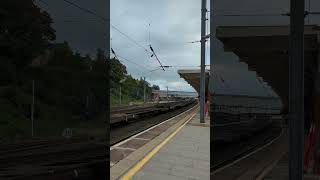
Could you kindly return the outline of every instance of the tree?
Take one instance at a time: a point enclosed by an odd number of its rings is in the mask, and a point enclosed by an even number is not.
[[[0,3],[0,57],[2,56],[10,58],[13,64],[20,68],[24,67],[29,64],[31,60],[39,55],[46,47],[50,41],[55,40],[55,30],[51,27],[52,21],[50,15],[46,12],[41,10],[34,4],[32,0],[1,0]]]
[[[111,66],[111,87],[115,88],[118,87],[119,81],[124,78],[124,77],[128,75],[127,74],[126,66],[123,65],[118,59],[114,58],[110,60]]]
[[[157,85],[153,85],[152,88],[154,90],[160,90],[160,87]]]

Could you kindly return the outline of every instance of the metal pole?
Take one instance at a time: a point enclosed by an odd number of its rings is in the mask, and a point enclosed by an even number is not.
[[[202,15],[201,20],[201,65],[200,84],[200,123],[204,123],[205,122],[204,118],[205,96],[205,49],[206,37],[205,39],[206,33],[206,15],[207,11],[206,6],[207,5],[206,0],[202,0],[202,7],[201,11]]]
[[[106,57],[109,63],[110,57],[110,44],[111,46],[110,41],[111,41],[110,34],[110,0],[107,0],[106,3]]]
[[[167,95],[166,93],[167,98],[167,101],[169,101],[168,90],[168,86],[166,86],[167,90]]]
[[[144,79],[144,103],[146,103],[146,85],[145,76]]]
[[[33,138],[34,135],[34,93],[35,95],[34,90],[35,82],[36,81],[32,80],[32,99],[31,114],[31,134]]]
[[[215,46],[215,37],[216,33],[215,32],[214,15],[214,4],[213,0],[211,0],[210,3],[210,87],[210,96],[213,95],[214,91],[213,89],[214,81],[213,77],[214,73],[214,58],[215,52],[214,54]],[[210,121],[215,123],[214,118],[215,117],[213,113],[214,113],[213,101],[213,97],[211,97],[210,111]],[[214,152],[214,143],[210,143],[210,153],[213,154]],[[213,127],[212,125],[210,129],[210,134],[214,134]],[[213,164],[213,158],[210,158],[210,164]],[[213,139],[210,141],[213,142]]]
[[[104,126],[106,129],[106,138],[105,142],[107,142],[107,147],[109,147],[110,135],[110,111],[110,78],[110,68],[111,70],[110,61],[110,0],[105,0],[107,1],[102,1],[106,3],[106,26],[105,24],[106,29],[105,30],[106,34],[105,39],[106,45],[105,49],[106,47],[105,53],[106,51],[106,60],[107,70],[106,77],[107,75],[106,86],[106,94],[107,92],[106,99],[106,108],[105,106],[106,112],[106,125]],[[108,175],[110,172],[110,168],[105,167],[105,172],[101,173],[103,174],[101,178],[104,179],[108,179],[107,173]],[[107,158],[108,157],[110,157],[110,154],[108,150],[106,153]]]
[[[211,96],[214,92],[214,86],[213,88],[214,82],[214,77],[213,79],[214,71],[214,58],[215,52],[214,54],[215,46],[215,42],[216,44],[215,38],[216,34],[216,30],[214,22],[214,4],[213,0],[211,0],[210,3],[210,78],[210,91],[208,91],[212,94],[210,94]],[[214,117],[209,117],[212,118]]]
[[[121,97],[122,99],[121,95],[122,96],[121,83],[120,86],[120,91],[119,95],[120,93],[119,100],[120,106],[122,104]]]
[[[291,0],[290,25],[290,48],[289,71],[289,136],[290,140],[289,151],[289,180],[303,180],[303,156],[304,124],[304,5],[304,0]]]

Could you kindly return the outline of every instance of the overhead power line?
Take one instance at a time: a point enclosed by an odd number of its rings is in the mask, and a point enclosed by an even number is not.
[[[148,74],[149,72],[142,70],[145,68],[138,66],[135,67],[139,69],[139,71],[135,73],[138,74],[140,76],[145,76],[140,73],[139,72],[142,72],[144,74]],[[121,62],[122,64],[126,63],[123,61],[127,61],[132,63],[132,61],[128,61],[127,59],[121,58],[122,59],[117,58],[117,60]]]
[[[195,68],[195,67],[199,68],[200,66],[201,65],[195,66],[197,65],[188,65],[190,66],[186,65],[185,66],[173,65],[166,65],[164,66],[160,67],[162,66],[160,66],[157,68],[150,71],[151,72],[153,72],[159,70],[163,70],[162,67],[165,68],[181,68],[186,67],[184,68],[188,67],[192,67]],[[206,65],[204,66],[208,67],[211,65]]]
[[[136,65],[137,66],[145,70],[149,71],[149,69],[144,66],[140,65],[141,64],[135,63],[135,62],[123,57],[124,56],[120,56],[119,53],[117,56],[126,61]]]
[[[198,41],[186,42],[189,43],[196,43],[201,42],[199,39]]]
[[[157,69],[150,70],[149,72],[153,72],[159,70],[163,70],[161,68],[157,68]]]
[[[290,15],[289,11],[288,13],[269,13],[253,14],[218,14],[214,16],[221,17],[246,17],[250,16],[254,17],[265,16],[290,16]],[[317,12],[305,11],[305,16],[310,15],[320,15],[320,12]]]
[[[116,27],[115,26],[111,24],[112,29],[113,28],[118,32],[124,36],[138,46],[144,49],[147,53],[152,54],[153,54],[153,53],[149,51],[149,50],[142,46],[142,45],[132,38],[124,33]]]
[[[244,16],[289,16],[289,13],[265,13],[261,14],[218,14],[214,16],[226,17],[230,16],[228,17]]]
[[[126,61],[135,65],[141,69],[142,71],[143,69],[143,72],[147,73],[148,70],[149,72],[149,69],[144,66],[141,65],[135,62],[124,57],[119,55],[120,54],[115,53],[114,49],[112,48],[111,47],[111,52],[115,57],[117,59],[122,62],[123,62],[122,60]]]
[[[161,62],[154,51],[151,45],[150,46],[150,51],[143,46],[135,40],[125,33],[123,32],[118,28],[112,24],[110,22],[111,27],[124,36],[129,40],[131,41],[138,46],[144,49],[144,51],[152,55],[151,56],[151,57],[155,56],[161,67],[164,72],[165,70]],[[67,0],[61,0],[76,8],[83,11],[96,17],[102,22],[106,23],[108,20],[104,17],[93,11],[83,7],[71,1]],[[43,0],[39,0],[46,3],[48,3],[47,2]],[[137,65],[139,64],[133,63]],[[114,54],[116,57],[115,53]],[[114,53],[114,50],[113,51]]]
[[[162,64],[155,53],[151,45],[150,44],[150,48],[153,53],[153,55],[151,57],[154,55],[156,58],[160,65],[164,72],[165,70]]]
[[[200,67],[200,65],[195,66],[197,65],[188,65],[190,66],[186,65],[185,66],[181,65],[169,65],[171,66],[167,65],[169,66],[162,66],[165,68],[178,67]],[[211,66],[209,65],[204,65],[207,66]]]
[[[84,8],[77,4],[68,0],[61,0],[79,9],[92,15],[100,19],[104,22],[107,22],[107,19],[104,17],[98,14],[97,13],[86,8]]]
[[[115,58],[118,59],[119,59],[116,54],[114,50],[113,49],[112,47],[111,50],[112,54],[114,54]]]
[[[93,11],[83,7],[75,3],[68,0],[61,0],[63,1],[74,7],[78,8],[79,9],[96,17],[102,21],[104,23],[108,22],[106,21],[108,20],[104,17],[100,15]],[[147,52],[150,54],[152,54],[152,52],[151,52],[140,44],[135,40],[125,33],[121,31],[121,30],[111,23],[110,22],[111,27],[124,36],[129,40],[131,41],[138,46],[142,48]],[[42,1],[44,0],[40,0]]]
[[[149,23],[149,41],[151,45],[151,29],[150,31],[151,27],[151,23]]]

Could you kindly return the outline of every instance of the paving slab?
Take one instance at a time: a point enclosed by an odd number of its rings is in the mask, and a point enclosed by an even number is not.
[[[110,179],[119,179],[127,173],[133,167],[160,144],[164,142],[168,137],[175,133],[177,129],[180,129],[180,127],[191,119],[196,115],[199,110],[199,106],[198,105],[185,112],[181,114],[159,124],[145,131],[133,136],[130,138],[113,146],[110,148],[111,152],[110,173]]]
[[[148,180],[150,179],[155,180],[159,179],[172,180],[201,180],[205,180],[210,179],[210,120],[207,116],[205,124],[200,124],[199,113],[187,124],[165,145],[161,148],[159,152],[154,155],[133,177],[132,179],[137,180]]]

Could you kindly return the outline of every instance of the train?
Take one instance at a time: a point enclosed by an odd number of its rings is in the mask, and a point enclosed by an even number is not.
[[[164,113],[178,109],[196,104],[198,102],[193,98],[189,98],[191,99],[184,99],[186,100],[168,102],[156,103],[149,103],[141,105],[126,106],[122,107],[112,108],[111,111],[110,125],[114,125],[122,123],[128,123],[132,121],[134,121],[147,116],[151,116]]]

